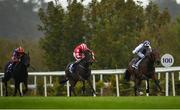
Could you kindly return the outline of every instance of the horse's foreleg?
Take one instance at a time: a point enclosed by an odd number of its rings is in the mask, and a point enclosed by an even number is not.
[[[151,77],[155,80],[154,81],[156,87],[155,90],[156,88],[156,92],[157,94],[157,89],[158,87],[161,93],[162,91],[162,87],[161,89],[160,83],[158,79],[156,74],[155,73],[153,77]]]
[[[17,83],[15,81],[14,88],[14,92],[13,96],[16,96],[17,92]]]
[[[23,91],[23,95],[26,94],[27,90],[28,92],[27,80],[25,81],[24,82],[25,89]]]
[[[15,86],[14,95],[12,96],[16,96],[18,90],[20,96],[22,96],[20,89],[20,82],[15,81]]]
[[[159,80],[155,80],[156,89],[157,88],[159,88],[160,92],[162,92],[162,89],[159,83]]]
[[[87,81],[94,95],[95,96],[96,96],[96,92],[93,87],[90,79],[87,80]]]
[[[83,82],[83,85],[82,90],[84,96],[85,94],[85,80],[81,81]]]
[[[149,79],[146,80],[147,84],[146,91],[146,95],[149,96]]]

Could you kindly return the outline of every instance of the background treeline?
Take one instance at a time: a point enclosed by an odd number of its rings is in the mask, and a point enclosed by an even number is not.
[[[175,58],[175,65],[177,65],[180,59],[178,58],[179,52],[178,50],[180,45],[178,45],[180,41],[179,35],[179,18],[175,21],[171,20],[171,17],[167,9],[161,11],[157,5],[152,2],[145,8],[141,6],[136,4],[133,0],[127,0],[126,2],[122,0],[103,0],[99,3],[97,0],[93,0],[87,7],[83,6],[82,3],[72,0],[69,4],[66,10],[60,5],[49,2],[46,10],[40,9],[39,14],[42,24],[39,25],[39,29],[44,33],[44,37],[40,38],[40,43],[41,47],[44,51],[44,58],[50,70],[63,70],[67,63],[73,61],[72,53],[75,46],[82,42],[87,42],[90,48],[94,50],[98,62],[94,64],[94,69],[115,68],[125,68],[129,61],[132,57],[132,51],[136,45],[146,39],[151,41],[153,48],[159,49],[161,54],[168,53],[172,54]]]
[[[32,15],[26,17],[24,20],[31,18],[34,14],[38,14],[38,18],[31,19],[32,22],[27,21],[28,24],[24,25],[18,24],[6,27],[8,23],[1,23],[0,28],[5,30],[7,34],[12,31],[15,29],[20,29],[14,33],[19,32],[18,37],[11,38],[12,36],[7,39],[2,37],[0,40],[0,55],[1,59],[0,66],[1,64],[0,70],[3,71],[4,65],[10,58],[13,49],[20,45],[24,47],[28,53],[29,50],[31,58],[31,66],[28,71],[62,71],[68,63],[74,61],[72,53],[75,46],[82,42],[86,42],[91,49],[94,50],[97,62],[93,64],[93,69],[102,69],[125,68],[133,56],[132,51],[139,43],[146,39],[151,41],[152,47],[158,49],[162,55],[166,53],[169,53],[173,55],[175,59],[175,66],[179,66],[180,60],[179,54],[180,44],[180,17],[172,17],[167,8],[160,8],[155,2],[151,2],[145,7],[138,5],[132,0],[127,0],[126,2],[123,0],[103,0],[100,2],[94,0],[87,6],[82,5],[82,3],[75,0],[68,0],[68,4],[67,8],[63,8],[61,4],[56,0],[56,2],[50,2],[47,4],[42,0],[40,0],[40,4],[44,4],[44,7],[41,8],[36,12],[37,2],[30,1],[25,3],[21,0],[15,0],[13,4],[10,0],[5,0],[7,4],[12,3],[12,8],[10,11],[9,17],[4,17],[4,19],[14,18],[14,20],[12,24],[17,22],[18,20],[23,21],[22,17],[16,18],[18,12],[24,11],[24,16],[28,13],[32,13]],[[48,89],[48,95],[64,95],[66,90],[57,83],[59,79],[54,77],[54,82],[55,88]],[[109,91],[115,92],[115,80],[114,76],[109,76],[104,79],[107,82],[111,81],[111,86],[107,89],[107,94],[111,94]],[[40,84],[38,94],[43,95],[43,81],[41,79],[37,81]],[[22,31],[27,27],[34,27],[31,29],[41,32],[35,35],[31,34],[32,30],[28,28],[28,31]],[[29,12],[24,10],[19,6],[25,7],[29,6]],[[131,85],[125,85],[120,89],[128,89]],[[98,82],[98,89],[103,86],[102,82]],[[0,14],[5,14],[7,11],[0,10]],[[21,35],[26,36],[37,36],[35,37],[21,37]],[[9,35],[1,34],[1,36],[7,36]],[[126,91],[122,94],[128,95]],[[1,1],[0,5],[5,6]],[[15,10],[18,6],[19,11]],[[39,23],[35,21],[39,19]],[[18,27],[22,25],[22,29]]]
[[[179,24],[178,12],[177,10],[179,5],[175,3],[175,0],[167,1],[160,0],[151,2],[146,8],[136,4],[133,0],[127,0],[127,3],[122,0],[103,0],[100,2],[94,0],[87,6],[82,5],[82,3],[75,0],[68,1],[68,7],[64,9],[60,3],[56,0],[56,2],[51,2],[47,4],[44,0],[30,0],[26,2],[22,0],[5,0],[0,2],[0,35],[1,49],[0,53],[2,61],[0,63],[0,70],[3,71],[3,67],[6,62],[11,56],[13,49],[20,45],[25,46],[26,51],[30,51],[32,65],[36,69],[33,71],[59,70],[63,70],[67,63],[73,61],[72,51],[77,44],[81,42],[87,42],[90,48],[95,51],[97,60],[98,62],[92,66],[94,69],[115,68],[125,68],[130,59],[133,57],[131,51],[139,43],[145,39],[147,39],[151,41],[153,48],[158,48],[161,54],[168,53],[172,54],[175,58],[175,65],[178,65],[179,60],[178,56],[179,52],[179,33],[180,29]]]

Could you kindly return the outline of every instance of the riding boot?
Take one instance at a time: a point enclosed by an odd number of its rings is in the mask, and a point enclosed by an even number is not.
[[[132,65],[133,68],[137,69],[136,64],[140,59],[141,58],[136,58]]]
[[[135,65],[135,67],[137,70],[140,63],[142,60],[141,58]]]

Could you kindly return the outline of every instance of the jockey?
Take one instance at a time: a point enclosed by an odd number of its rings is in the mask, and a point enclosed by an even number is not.
[[[9,63],[7,71],[12,72],[13,66],[20,61],[20,59],[24,54],[24,48],[22,48],[21,46],[15,49],[14,50],[11,58],[10,65]]]
[[[151,43],[147,40],[145,40],[145,41],[137,46],[132,52],[133,54],[137,54],[138,58],[137,60],[136,58],[136,60],[132,65],[133,68],[137,69],[139,64],[140,64],[140,62],[144,59],[146,54],[148,53],[146,52],[151,52],[152,50],[150,44]]]
[[[85,43],[80,43],[82,44],[77,45],[74,50],[73,55],[76,61],[75,62],[75,63],[70,65],[69,70],[72,74],[73,73],[77,64],[82,60],[80,59],[83,59],[85,57],[83,53],[83,52],[87,50],[91,52],[93,52],[93,51],[89,49]]]

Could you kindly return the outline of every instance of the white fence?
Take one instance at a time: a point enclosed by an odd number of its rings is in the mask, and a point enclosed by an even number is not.
[[[174,72],[178,72],[179,73],[178,77],[179,75],[179,81],[180,79],[180,66],[176,67],[172,67],[166,68],[162,67],[156,68],[156,72],[158,73],[158,77],[160,80],[160,74],[165,74],[165,95],[168,96],[169,96],[169,79],[170,75],[168,74],[171,74],[172,82],[172,92],[174,97],[176,94],[175,89]],[[110,69],[106,70],[92,70],[93,86],[96,91],[96,84],[95,77],[96,75],[100,75],[100,80],[103,81],[103,75],[115,75],[116,83],[116,92],[117,96],[120,96],[119,83],[119,75],[120,75],[124,74],[125,70],[126,69]],[[50,79],[49,81],[51,85],[52,83],[52,78],[51,76],[64,76],[65,75],[64,71],[57,71],[53,72],[29,72],[29,76],[34,76],[34,84],[36,88],[37,86],[37,76],[43,76],[44,78],[44,96],[47,96],[47,76],[50,76]],[[1,96],[3,96],[3,86],[1,81],[0,86]],[[69,84],[67,81],[67,96],[69,96]],[[0,75],[3,75],[3,73],[0,73]]]

